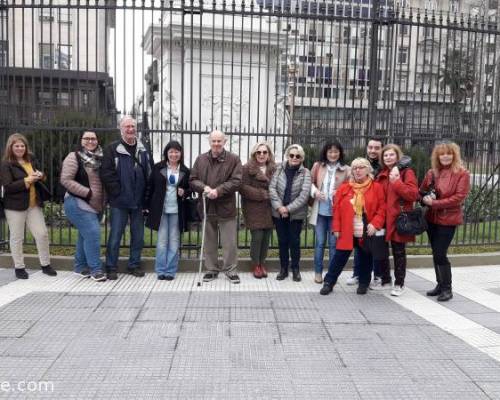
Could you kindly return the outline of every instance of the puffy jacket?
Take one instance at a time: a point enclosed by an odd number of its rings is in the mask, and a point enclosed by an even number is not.
[[[206,185],[217,190],[218,196],[215,200],[207,199],[207,216],[216,216],[220,218],[232,218],[236,217],[236,191],[240,188],[242,177],[242,166],[238,155],[225,151],[217,158],[212,157],[211,151],[199,155],[194,164],[191,173],[189,181],[191,189],[200,194],[199,199],[199,211],[202,211],[202,194]]]
[[[340,250],[353,250],[353,242],[354,229],[353,225],[354,217],[354,209],[351,201],[354,196],[354,191],[349,182],[344,182],[337,191],[333,204],[335,211],[332,222],[332,231],[341,233],[337,239],[336,244],[336,248]],[[374,181],[364,194],[365,202],[364,210],[367,218],[367,223],[372,225],[378,230],[383,229],[385,222],[386,206],[384,190],[382,186]]]
[[[390,170],[385,167],[377,176],[376,181],[382,185],[384,189],[386,198],[386,240],[402,243],[411,242],[415,240],[415,236],[411,235],[402,235],[397,232],[396,227],[396,220],[401,212],[401,199],[403,202],[403,209],[408,212],[414,208],[414,203],[418,198],[418,185],[416,176],[414,172],[411,168],[405,168],[400,171],[400,179],[393,182],[389,182],[389,176]]]
[[[308,204],[308,200],[310,196],[311,184],[311,175],[309,170],[302,165],[301,164],[293,179],[291,191],[291,202],[286,206],[289,211],[290,219],[293,220],[304,220],[307,216]],[[269,188],[270,197],[272,208],[272,213],[273,217],[279,218],[280,216],[277,209],[282,206],[286,187],[287,179],[285,171],[286,161],[278,166],[271,180]]]
[[[430,223],[448,226],[455,226],[463,223],[463,204],[470,190],[470,175],[468,171],[464,169],[458,172],[454,172],[449,168],[443,168],[436,172],[431,169],[427,173],[420,187],[420,191],[423,195],[429,190],[432,180],[432,176],[434,173],[434,187],[437,195],[437,199],[433,201],[426,214],[426,218]]]
[[[150,175],[152,170],[152,160],[150,154],[140,140],[137,140],[135,159],[130,155],[123,144],[119,141],[114,142],[107,146],[104,152],[100,170],[100,176],[108,198],[111,207],[129,209],[144,208],[145,196]]]

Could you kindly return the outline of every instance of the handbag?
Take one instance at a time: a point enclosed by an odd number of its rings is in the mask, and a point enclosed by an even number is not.
[[[396,220],[396,229],[399,234],[404,235],[418,235],[422,233],[427,230],[427,222],[425,216],[426,209],[419,206],[409,211],[404,211],[403,206],[403,201],[400,202],[401,212]]]
[[[187,222],[199,222],[202,220],[198,209],[198,199],[196,198],[189,197],[185,199],[184,198],[183,204],[184,203],[186,219]]]
[[[35,184],[35,186],[36,190],[41,202],[44,203],[51,200],[52,196],[50,191],[46,185],[42,182],[38,180]]]

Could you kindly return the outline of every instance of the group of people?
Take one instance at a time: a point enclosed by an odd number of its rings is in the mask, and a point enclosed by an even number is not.
[[[198,198],[198,209],[205,221],[203,257],[206,271],[202,279],[208,283],[223,273],[233,283],[239,283],[237,242],[238,234],[236,192],[240,193],[244,221],[251,234],[250,252],[254,278],[267,278],[266,260],[272,231],[276,230],[279,248],[280,270],[275,279],[284,281],[291,273],[293,281],[300,282],[301,233],[306,220],[315,227],[314,281],[322,285],[320,295],[330,294],[354,249],[353,275],[346,284],[357,285],[357,294],[365,294],[370,289],[391,288],[391,295],[400,296],[405,290],[406,244],[415,240],[415,236],[400,234],[395,226],[400,212],[412,210],[418,201],[426,206],[427,232],[432,250],[437,286],[426,294],[444,301],[452,299],[451,268],[447,253],[457,226],[462,223],[462,206],[470,187],[469,173],[462,164],[459,146],[452,142],[439,143],[433,149],[430,168],[419,188],[410,160],[396,144],[384,144],[381,138],[375,137],[367,141],[366,158],[356,158],[347,166],[342,145],[336,139],[323,145],[319,159],[309,171],[304,164],[304,149],[296,143],[287,147],[282,164],[276,164],[271,146],[266,141],[253,145],[248,162],[243,166],[238,156],[225,149],[226,135],[217,129],[209,134],[209,151],[199,155],[190,170],[184,163],[183,146],[176,141],[170,141],[165,147],[161,161],[153,165],[152,155],[137,136],[136,120],[126,115],[120,123],[121,139],[101,149],[96,132],[86,131],[82,134],[78,148],[67,155],[63,162],[60,183],[64,191],[64,208],[67,218],[78,231],[74,267],[75,274],[98,281],[117,280],[119,250],[126,227],[130,224],[130,251],[127,272],[137,277],[144,277],[141,261],[145,226],[157,231],[155,270],[159,280],[173,280],[178,270],[181,235],[188,227],[194,192]],[[10,246],[17,278],[28,279],[23,256],[23,239],[26,225],[35,239],[42,271],[52,277],[58,273],[50,266],[49,239],[42,208],[50,194],[44,183],[46,178],[30,151],[28,142],[23,135],[16,133],[8,138],[0,171],[0,181],[4,191],[3,204],[10,234]],[[101,218],[107,203],[110,208],[110,227],[104,266],[100,258]],[[329,251],[328,272],[323,276],[324,252],[326,243]],[[389,258],[389,244],[392,250],[394,265],[394,284],[392,280]],[[223,251],[222,264],[218,258],[219,241]]]

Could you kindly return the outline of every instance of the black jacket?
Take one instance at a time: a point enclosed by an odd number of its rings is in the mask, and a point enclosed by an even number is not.
[[[145,195],[150,177],[152,166],[151,155],[138,138],[137,143],[135,158],[130,155],[120,140],[112,143],[105,148],[102,162],[100,170],[100,176],[108,198],[111,207],[127,209],[145,208]]]
[[[167,166],[165,160],[154,165],[149,182],[145,202],[146,206],[149,210],[149,214],[146,220],[146,226],[154,230],[158,230],[159,228],[163,211],[164,200],[166,195],[167,177]],[[184,189],[184,194],[182,197],[178,196],[177,199],[179,218],[179,228],[180,232],[186,231],[187,225],[187,214],[185,211],[184,199],[190,196],[191,192],[189,186],[189,181],[190,171],[185,165],[181,165],[179,173],[179,183],[178,187]]]
[[[8,210],[21,211],[27,210],[29,207],[29,189],[27,189],[24,180],[24,178],[28,176],[26,172],[18,162],[2,161],[0,168],[0,184],[4,186],[4,201],[3,199],[4,208]],[[41,182],[35,183],[37,205],[42,207],[44,201],[49,200],[50,196],[50,193],[46,186]],[[36,161],[31,162],[34,170],[38,170]]]

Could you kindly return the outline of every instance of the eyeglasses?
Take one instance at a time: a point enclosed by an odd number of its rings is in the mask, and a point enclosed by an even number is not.
[[[255,154],[260,155],[267,155],[268,153],[267,149],[266,151],[256,151]]]
[[[82,140],[85,141],[96,142],[99,140],[96,138],[83,137]]]
[[[173,185],[176,183],[176,179],[175,175],[171,174],[169,177],[169,182],[172,186]]]
[[[290,153],[289,156],[290,159],[301,159],[302,157],[302,156],[298,154]]]

